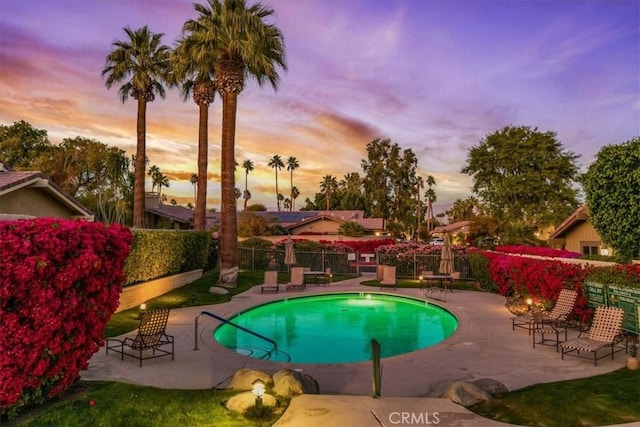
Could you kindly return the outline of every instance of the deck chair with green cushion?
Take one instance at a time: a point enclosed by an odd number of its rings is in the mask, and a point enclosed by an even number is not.
[[[543,324],[553,324],[557,326],[564,324],[565,336],[566,341],[566,321],[574,308],[577,296],[577,291],[568,289],[562,289],[557,298],[554,306],[551,312],[543,312],[538,315],[533,313],[512,317],[512,331],[517,327],[527,329],[529,333]]]
[[[263,283],[261,287],[261,293],[268,292],[274,292],[278,293],[279,289],[278,276],[278,271],[265,271]]]
[[[597,361],[602,358],[607,356],[610,352],[605,352],[598,358],[598,350],[609,347],[612,360],[614,359],[614,354],[626,349],[622,347],[615,347],[621,341],[623,336],[622,325],[624,313],[623,309],[615,307],[597,307],[594,316],[592,324],[587,334],[583,338],[582,333],[576,338],[560,344],[562,359],[567,355],[586,358],[591,358],[588,356],[581,355],[580,352],[593,353],[594,366],[597,366]]]
[[[169,314],[169,309],[156,309],[145,312],[141,314],[139,328],[135,337],[127,337],[122,340],[113,338],[107,339],[106,348],[106,354],[111,350],[121,354],[121,360],[123,360],[125,355],[130,356],[139,360],[142,367],[142,360],[172,355],[170,356],[174,361],[174,337],[166,333],[166,327]]]
[[[304,271],[303,267],[291,267],[291,275],[289,283],[286,284],[286,291],[293,290],[297,290],[302,291],[305,287],[304,275]]]
[[[396,273],[396,266],[391,266],[385,265],[383,271],[383,277],[380,283],[380,289],[387,287],[391,287],[396,290],[397,286]]]

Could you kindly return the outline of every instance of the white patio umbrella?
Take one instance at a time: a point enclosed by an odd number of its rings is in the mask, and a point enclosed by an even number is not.
[[[444,233],[444,240],[441,251],[441,259],[439,267],[439,273],[446,275],[451,275],[454,269],[453,262],[453,252],[451,246],[451,239],[449,233]]]
[[[285,244],[285,252],[284,263],[288,266],[295,265],[297,261],[296,262],[296,257],[295,255],[293,242],[290,235],[289,235],[286,243]]]

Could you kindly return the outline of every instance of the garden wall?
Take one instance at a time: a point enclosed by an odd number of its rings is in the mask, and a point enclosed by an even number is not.
[[[202,277],[203,273],[203,269],[198,269],[187,272],[149,281],[126,287],[125,287],[120,295],[119,305],[116,311],[117,312],[136,307],[145,302],[151,299],[164,294],[174,289],[181,287]]]

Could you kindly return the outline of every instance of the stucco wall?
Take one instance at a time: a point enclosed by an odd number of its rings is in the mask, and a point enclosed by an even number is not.
[[[582,253],[582,242],[595,242],[598,249],[598,254],[600,254],[602,249],[607,246],[602,244],[601,238],[591,224],[587,222],[580,223],[568,233],[565,238],[565,249],[576,252]],[[611,247],[609,249],[609,255],[613,255]]]
[[[124,288],[120,296],[120,303],[116,312],[139,306],[142,303],[199,279],[203,274],[203,270],[199,269],[183,273],[142,283],[130,286]]]
[[[58,201],[47,192],[37,188],[23,188],[4,195],[0,198],[0,211],[3,213],[28,215],[36,217],[46,217],[69,218],[76,216],[77,213]]]

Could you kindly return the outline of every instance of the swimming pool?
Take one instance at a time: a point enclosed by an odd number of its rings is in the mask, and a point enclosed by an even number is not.
[[[214,338],[225,347],[247,356],[281,362],[304,363],[347,363],[371,360],[371,339],[375,339],[381,344],[381,357],[389,357],[428,347],[443,341],[454,333],[458,325],[456,317],[447,310],[422,300],[393,295],[360,292],[355,293],[328,294],[291,298],[267,303],[235,315],[230,321],[272,340],[277,344],[276,348],[266,340],[228,324],[223,324],[214,331]]]

